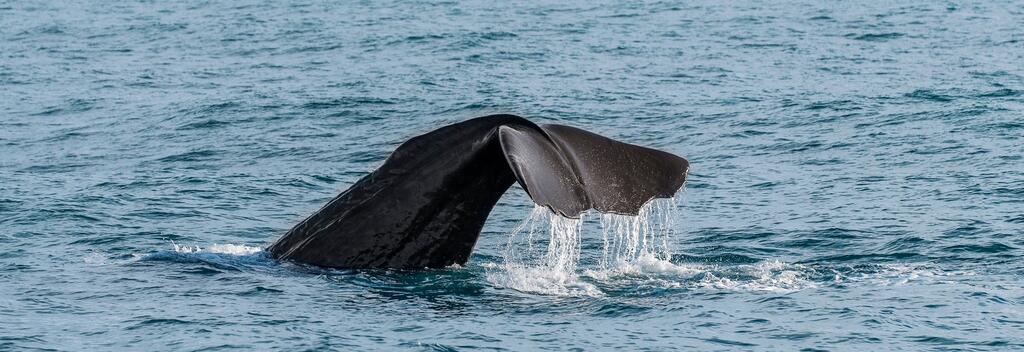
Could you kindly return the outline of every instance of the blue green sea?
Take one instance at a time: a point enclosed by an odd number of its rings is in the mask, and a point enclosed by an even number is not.
[[[1012,1],[688,2],[290,1],[0,1],[0,351],[226,351],[230,350],[597,351],[945,351],[1024,350],[1024,4]],[[377,166],[403,141],[447,124],[494,113],[518,114],[536,122],[568,125],[686,157],[691,163],[687,185],[662,211],[668,226],[658,258],[635,256],[611,263],[601,214],[586,214],[580,228],[579,263],[556,272],[514,254],[543,250],[561,234],[543,227],[563,220],[535,210],[527,194],[515,186],[497,203],[467,265],[425,271],[335,270],[273,260],[262,249]],[[531,220],[541,227],[522,232]]]

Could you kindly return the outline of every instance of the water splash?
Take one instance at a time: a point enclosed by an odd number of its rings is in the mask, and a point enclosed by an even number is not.
[[[527,218],[513,230],[505,247],[504,264],[490,266],[501,270],[489,274],[489,279],[498,285],[526,292],[560,295],[577,295],[600,296],[601,292],[594,284],[581,279],[577,269],[583,258],[581,234],[586,220],[592,216],[591,212],[584,213],[577,219],[563,217],[542,206],[536,206]],[[676,199],[657,199],[647,203],[636,216],[609,214],[600,214],[600,220],[603,248],[599,263],[602,272],[634,271],[638,268],[671,266],[669,245],[676,204]],[[599,276],[587,274],[591,278]],[[545,231],[548,236],[541,236]]]
[[[488,279],[499,286],[511,288],[520,291],[556,295],[570,295],[601,296],[601,291],[592,284],[581,281],[576,273],[581,254],[581,233],[586,214],[577,219],[563,217],[542,206],[536,206],[527,218],[516,227],[509,236],[504,255],[504,263],[500,265],[490,265],[489,269],[499,269],[488,273]],[[545,231],[549,236],[545,239],[537,235]],[[541,245],[546,240],[546,246]]]
[[[813,269],[801,265],[772,261],[750,264],[724,266],[693,263],[673,263],[671,243],[675,231],[677,198],[653,200],[640,209],[638,215],[597,214],[601,237],[601,250],[598,257],[590,258],[583,248],[582,232],[596,215],[592,212],[585,213],[578,219],[565,218],[542,206],[536,206],[531,212],[511,233],[505,247],[503,264],[487,264],[489,280],[499,286],[532,293],[572,296],[604,296],[599,286],[608,285],[614,286],[621,281],[652,281],[663,287],[742,291],[758,291],[782,293],[817,287],[812,277]]]

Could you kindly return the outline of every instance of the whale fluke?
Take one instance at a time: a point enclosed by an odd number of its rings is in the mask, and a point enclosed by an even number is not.
[[[491,115],[453,124],[413,138],[399,146],[381,167],[361,179],[290,230],[267,249],[275,258],[334,268],[435,268],[466,263],[492,206],[517,181],[534,201],[566,217],[576,217],[590,209],[610,213],[636,215],[642,206],[651,199],[672,197],[682,186],[688,169],[688,161],[673,154],[620,142],[572,127],[550,124],[538,125],[515,115]]]

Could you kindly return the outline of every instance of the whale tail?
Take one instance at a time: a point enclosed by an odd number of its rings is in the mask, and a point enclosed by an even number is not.
[[[453,124],[413,138],[399,146],[381,167],[361,179],[290,230],[267,249],[276,258],[335,268],[434,268],[466,263],[492,206],[517,181],[534,201],[566,217],[576,217],[590,209],[610,213],[634,215],[651,199],[671,197],[683,186],[688,168],[687,160],[665,152],[620,142],[572,127],[557,125],[538,125],[514,115],[491,115]]]

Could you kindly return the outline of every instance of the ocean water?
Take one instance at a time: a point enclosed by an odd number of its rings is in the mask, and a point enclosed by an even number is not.
[[[561,2],[506,4],[487,2],[91,2],[1,1],[0,6],[0,350],[807,350],[1024,350],[1024,23],[1021,2],[754,2],[735,6],[712,2]],[[687,187],[674,200],[655,203],[644,220],[588,213],[581,222],[551,217],[513,187],[493,211],[467,266],[417,272],[330,270],[271,260],[261,249],[382,162],[401,141],[439,126],[490,113],[515,113],[539,122],[565,124],[685,156],[692,164]]]

